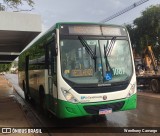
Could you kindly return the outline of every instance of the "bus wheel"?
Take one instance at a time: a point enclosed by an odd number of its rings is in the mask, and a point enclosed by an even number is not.
[[[29,98],[28,94],[25,83],[24,82],[23,80],[23,86],[24,96],[26,101],[29,101]]]
[[[156,79],[152,79],[150,84],[151,88],[151,89],[154,93],[158,93],[159,91],[159,81]]]

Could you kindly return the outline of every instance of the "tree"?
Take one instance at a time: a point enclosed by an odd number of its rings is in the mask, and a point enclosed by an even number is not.
[[[133,27],[130,26],[132,25],[127,25],[127,27],[131,37],[131,40],[132,44],[136,45],[136,52],[141,53],[146,46],[150,45],[154,47],[155,46],[157,41],[157,37],[159,37],[158,40],[159,44],[160,42],[160,5],[154,5],[156,6],[151,6],[144,11],[142,13],[141,17],[137,18],[133,21]]]
[[[33,8],[34,2],[33,0],[3,0],[6,8],[7,7],[8,7],[15,10],[16,8],[16,10],[20,7],[18,6],[22,6],[25,2],[26,3],[32,8]],[[5,10],[4,6],[0,5],[0,10]]]
[[[11,63],[7,64],[0,64],[0,72],[4,72],[5,70],[5,72],[9,70],[11,66]]]

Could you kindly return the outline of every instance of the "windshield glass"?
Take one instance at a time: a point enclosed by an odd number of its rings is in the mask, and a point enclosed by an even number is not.
[[[86,38],[84,39],[72,39],[64,39],[60,41],[61,55],[61,64],[62,76],[66,79],[74,83],[81,84],[88,84],[111,83],[124,81],[130,78],[132,74],[132,65],[130,48],[129,43],[127,40],[118,40],[114,39],[106,40],[90,40]],[[85,44],[82,43],[85,42]]]

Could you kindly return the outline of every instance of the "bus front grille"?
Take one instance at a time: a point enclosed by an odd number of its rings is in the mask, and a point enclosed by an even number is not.
[[[116,111],[120,110],[123,106],[125,102],[123,101],[121,102],[111,103],[107,104],[93,105],[85,106],[83,107],[86,112],[90,114],[99,114],[99,110],[103,109],[112,108],[113,113],[115,111]]]

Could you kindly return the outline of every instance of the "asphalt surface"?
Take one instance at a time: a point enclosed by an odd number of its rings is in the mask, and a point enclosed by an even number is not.
[[[47,128],[49,128],[53,134],[50,135],[61,135],[72,136],[77,135],[81,136],[82,135],[87,135],[85,136],[93,135],[97,136],[102,135],[106,136],[111,135],[128,135],[130,134],[135,135],[139,132],[135,133],[132,132],[128,133],[119,133],[125,130],[124,129],[129,127],[129,129],[133,130],[133,129],[138,131],[138,130],[146,129],[158,129],[159,132],[160,130],[160,107],[159,109],[160,101],[160,94],[154,94],[149,91],[145,91],[143,92],[138,92],[138,100],[137,109],[128,111],[122,111],[113,113],[106,116],[98,117],[86,117],[67,119],[61,119],[63,120],[58,119],[53,116],[45,116],[37,109],[38,105],[32,105],[30,106],[34,108],[37,115],[43,123],[43,125]],[[17,75],[6,75],[6,77],[12,84],[16,89],[19,94],[23,96],[23,92],[18,88],[17,79]],[[153,132],[148,133],[144,133],[142,132],[139,134],[144,135],[159,135],[158,133],[154,134]],[[37,126],[36,122],[34,127],[38,127]],[[54,131],[56,127],[56,129],[57,130],[58,127],[58,131]],[[113,129],[110,132],[109,129]],[[30,120],[32,120],[31,117]]]

